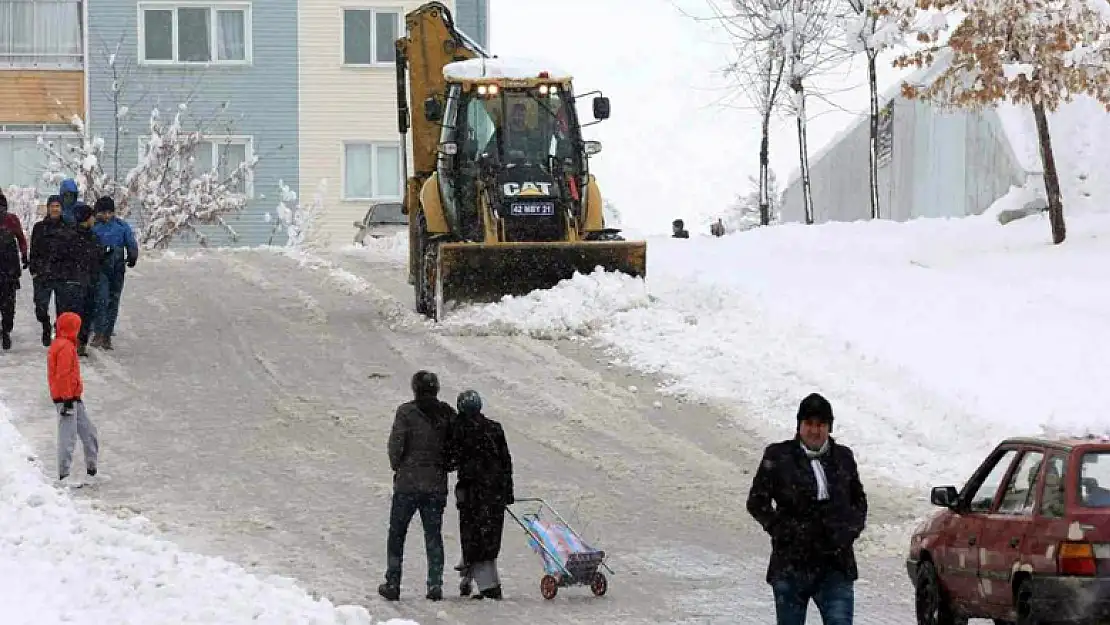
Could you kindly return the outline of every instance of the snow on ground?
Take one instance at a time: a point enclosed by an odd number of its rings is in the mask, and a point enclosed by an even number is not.
[[[456,333],[526,333],[540,338],[589,337],[614,352],[618,362],[667,378],[665,392],[745,407],[736,413],[759,415],[768,435],[791,435],[797,400],[814,389],[829,395],[838,413],[834,434],[856,449],[864,473],[920,488],[930,483],[962,483],[987,451],[1005,436],[1056,431],[1080,433],[1110,430],[1105,418],[1097,411],[1110,345],[1110,298],[1105,289],[1105,267],[1110,266],[1110,214],[1090,212],[1070,217],[1070,240],[1060,247],[1049,246],[1047,220],[1038,215],[1002,227],[992,215],[962,220],[778,226],[720,238],[650,240],[648,281],[600,273],[563,282],[553,289],[491,305],[463,309],[443,322],[444,330]]]
[[[315,600],[288,578],[260,578],[225,560],[183,552],[172,543],[158,537],[152,525],[142,517],[119,518],[96,510],[86,501],[78,502],[46,482],[31,451],[12,424],[12,413],[0,403],[0,515],[0,622],[10,625],[68,622],[80,625],[103,623],[154,625],[210,624],[214,625],[251,624],[360,625],[374,622],[364,608],[356,606],[334,606],[326,600]],[[417,625],[411,620],[391,619],[383,625]]]

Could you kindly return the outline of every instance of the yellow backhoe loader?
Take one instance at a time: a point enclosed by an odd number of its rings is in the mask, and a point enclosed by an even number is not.
[[[406,183],[403,203],[410,234],[409,282],[414,286],[416,311],[439,321],[446,302],[486,302],[551,287],[577,273],[591,273],[596,267],[642,277],[646,271],[646,242],[624,240],[616,229],[605,228],[601,191],[588,169],[588,157],[600,152],[600,142],[583,140],[575,102],[575,97],[570,74],[534,61],[494,58],[455,27],[449,8],[438,2],[430,2],[405,15],[406,35],[397,41],[397,87],[399,124]],[[609,118],[609,99],[592,91],[594,123]],[[413,174],[408,172],[407,136],[411,125]]]

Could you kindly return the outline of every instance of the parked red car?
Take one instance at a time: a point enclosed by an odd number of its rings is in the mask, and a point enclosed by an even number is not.
[[[962,625],[970,618],[994,619],[996,624],[1110,624],[1110,438],[1051,440],[1019,438],[1006,440],[995,448],[959,492],[954,486],[932,488],[931,503],[946,508],[918,527],[911,539],[907,570],[915,588],[918,625]]]

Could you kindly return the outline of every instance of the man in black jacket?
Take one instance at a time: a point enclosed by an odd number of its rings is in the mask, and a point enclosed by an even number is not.
[[[456,405],[458,413],[451,435],[450,465],[458,471],[455,492],[464,562],[459,567],[463,582],[459,585],[462,596],[470,595],[470,580],[477,583],[479,593],[474,598],[502,600],[502,591],[496,564],[501,548],[506,507],[514,502],[514,489],[512,471],[512,460],[502,425],[482,414],[482,399],[476,391],[468,390],[458,396]]]
[[[64,225],[55,232],[49,249],[51,254],[48,262],[52,275],[57,280],[56,295],[59,315],[64,312],[74,312],[83,318],[78,338],[78,355],[86,356],[92,321],[95,317],[95,290],[104,252],[97,237],[91,230],[94,220],[92,208],[80,203],[74,209],[76,224],[72,226]]]
[[[58,229],[64,227],[62,219],[62,201],[60,196],[52,195],[47,199],[47,215],[33,226],[31,237],[29,267],[32,276],[33,296],[36,319],[42,324],[42,343],[44,347],[49,347],[52,341],[52,325],[49,313],[49,306],[52,295],[55,302],[55,313],[59,315],[58,282],[49,261],[54,257],[54,235]]]
[[[427,371],[418,371],[410,381],[415,399],[398,407],[388,442],[388,456],[395,476],[388,535],[386,582],[378,587],[379,594],[387,600],[396,601],[400,596],[404,546],[408,527],[414,515],[419,512],[423,527],[428,566],[426,599],[441,601],[445,557],[442,533],[442,523],[448,492],[448,438],[456,413],[451,406],[437,399],[440,387],[437,375]]]
[[[22,272],[22,262],[18,238],[7,229],[0,228],[0,320],[0,340],[3,350],[8,350],[12,348],[11,335],[14,324],[14,317],[17,291],[20,287],[20,279]]]
[[[825,625],[852,625],[854,609],[854,583],[858,576],[853,545],[865,527],[867,502],[852,451],[830,438],[834,414],[830,402],[815,392],[802,400],[797,415],[798,429],[794,438],[768,446],[753,481],[747,504],[748,511],[772,538],[772,552],[766,578],[774,593],[778,625],[804,625],[809,601],[814,600]]]

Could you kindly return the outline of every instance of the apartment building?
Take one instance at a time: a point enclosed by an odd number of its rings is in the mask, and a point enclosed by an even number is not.
[[[43,187],[41,176],[45,159],[37,144],[38,137],[77,138],[77,133],[69,121],[74,116],[87,120],[87,93],[85,40],[86,4],[78,0],[0,0],[0,190],[13,185],[24,187]]]

